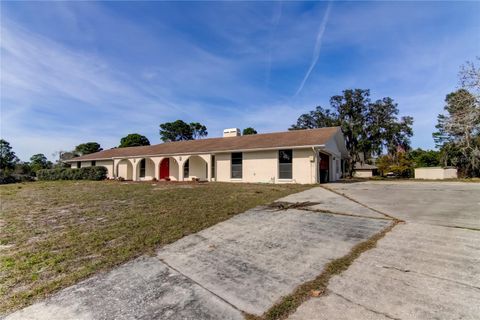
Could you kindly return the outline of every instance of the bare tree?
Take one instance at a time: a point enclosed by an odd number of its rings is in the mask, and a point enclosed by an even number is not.
[[[459,73],[460,83],[461,87],[469,90],[472,94],[476,95],[478,100],[480,93],[480,67],[476,65],[473,61],[468,61],[463,65],[462,65]],[[480,57],[476,57],[476,61],[480,64]]]
[[[465,176],[476,176],[480,175],[480,68],[473,62],[468,62],[462,66],[459,74],[461,89],[447,95],[444,109],[447,113],[438,115],[438,123],[436,127],[439,130],[433,134],[434,139],[438,147],[441,147],[442,155],[442,159],[445,165],[449,164],[456,165]],[[479,57],[476,61],[480,61]]]

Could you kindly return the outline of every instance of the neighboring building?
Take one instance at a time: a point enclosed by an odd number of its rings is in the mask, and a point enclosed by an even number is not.
[[[348,157],[344,137],[339,127],[325,128],[240,136],[239,129],[226,129],[223,137],[165,143],[149,146],[109,149],[68,160],[72,168],[92,166],[105,166],[108,170],[108,177],[137,181],[157,179],[161,180],[186,181],[195,179],[209,181],[275,183],[300,183],[305,184],[334,181],[342,177],[343,159]]]
[[[361,162],[356,162],[354,166],[354,177],[363,178],[370,178],[377,174],[378,173],[378,169],[376,166],[368,164]]]
[[[440,167],[423,167],[419,168],[415,168],[414,178],[417,179],[439,180],[448,179],[455,179],[458,177],[457,174],[457,170],[456,168],[448,167],[444,168]]]

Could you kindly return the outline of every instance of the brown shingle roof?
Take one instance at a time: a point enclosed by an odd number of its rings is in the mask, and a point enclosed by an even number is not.
[[[129,157],[153,155],[167,155],[197,153],[205,153],[227,151],[275,148],[286,147],[311,146],[323,145],[341,129],[338,127],[330,127],[326,128],[301,130],[271,133],[222,138],[213,138],[185,141],[171,142],[148,146],[131,147],[110,149],[74,158],[68,161],[108,159],[118,157]]]

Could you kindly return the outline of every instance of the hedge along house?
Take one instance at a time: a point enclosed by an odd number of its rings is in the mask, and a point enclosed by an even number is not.
[[[343,159],[348,157],[344,137],[339,127],[323,128],[241,136],[239,129],[225,129],[223,137],[163,143],[157,145],[110,149],[74,158],[68,161],[72,168],[95,166],[103,166],[108,168],[108,178],[122,178],[126,180],[140,181],[156,179],[160,180],[183,181],[199,180],[206,181],[269,183],[300,183],[305,184],[335,181],[342,176],[344,165]]]

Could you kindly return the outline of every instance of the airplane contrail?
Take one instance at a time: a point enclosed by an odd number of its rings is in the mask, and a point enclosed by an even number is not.
[[[311,63],[300,85],[295,94],[296,97],[302,90],[304,86],[310,75],[317,63],[319,58],[322,41],[323,35],[324,34],[329,17],[331,8],[331,2],[329,2],[321,23],[317,34],[316,41],[314,49]]]

